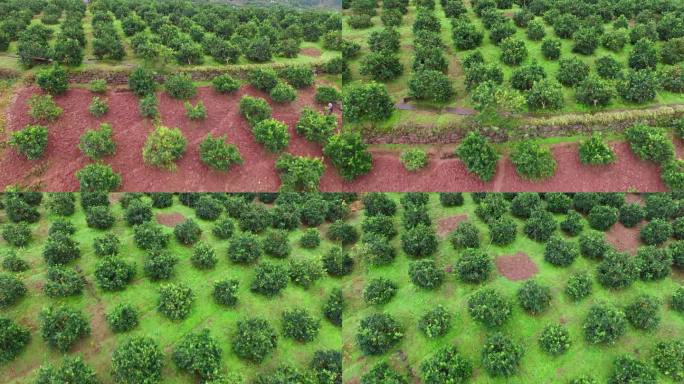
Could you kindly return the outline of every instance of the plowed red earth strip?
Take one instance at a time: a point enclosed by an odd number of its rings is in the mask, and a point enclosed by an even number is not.
[[[110,91],[107,97],[110,107],[109,113],[99,119],[90,116],[87,109],[93,95],[85,89],[73,89],[55,99],[65,112],[58,121],[50,125],[49,143],[44,159],[36,162],[28,161],[12,150],[7,150],[0,162],[0,187],[14,184],[37,185],[48,191],[74,191],[79,188],[74,173],[89,162],[77,148],[79,136],[89,128],[95,128],[102,122],[112,123],[118,148],[116,155],[104,160],[123,176],[122,191],[277,191],[280,181],[274,165],[277,155],[266,152],[254,139],[249,126],[239,113],[238,101],[245,94],[263,97],[270,101],[267,95],[248,86],[243,86],[236,94],[222,95],[209,88],[200,88],[197,98],[191,102],[203,101],[208,112],[206,121],[193,122],[186,117],[182,101],[170,99],[166,94],[159,94],[161,117],[164,125],[181,129],[188,140],[188,150],[175,171],[162,170],[144,165],[141,152],[146,138],[153,128],[153,123],[138,116],[138,99],[128,91]],[[320,186],[323,191],[546,191],[629,191],[653,192],[666,190],[656,165],[638,159],[630,152],[628,144],[619,142],[613,144],[619,159],[617,163],[609,166],[593,167],[580,165],[576,144],[564,144],[552,148],[558,163],[558,170],[551,179],[540,182],[524,180],[518,176],[510,160],[502,158],[495,180],[482,183],[476,176],[468,174],[462,162],[456,158],[432,159],[428,167],[417,173],[405,171],[398,154],[377,148],[373,148],[374,164],[371,172],[351,182],[344,181],[328,161]],[[199,162],[198,145],[209,131],[215,135],[227,134],[228,141],[237,145],[244,159],[244,165],[235,167],[228,173],[214,172]],[[299,91],[299,101],[285,106],[273,105],[274,117],[290,126],[292,137],[288,151],[296,155],[323,156],[320,147],[295,133],[294,128],[302,107],[314,104],[314,88]],[[27,100],[39,90],[31,87],[21,90],[8,112],[8,127],[10,131],[17,130],[32,122],[28,114]]]

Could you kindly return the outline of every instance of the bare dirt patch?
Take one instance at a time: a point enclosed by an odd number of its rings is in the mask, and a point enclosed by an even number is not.
[[[209,87],[201,87],[193,103],[203,101],[208,112],[207,119],[199,123],[190,121],[186,116],[182,101],[172,99],[165,94],[159,94],[161,119],[164,125],[181,129],[188,142],[187,152],[178,163],[175,171],[162,170],[145,165],[142,158],[142,148],[147,136],[155,127],[151,121],[138,117],[138,99],[130,92],[111,92],[109,96],[110,112],[100,118],[93,117],[86,111],[93,95],[86,89],[72,89],[55,100],[65,111],[58,121],[49,125],[49,141],[44,158],[37,161],[28,161],[11,149],[0,155],[0,189],[14,184],[54,191],[77,191],[79,186],[74,173],[90,162],[78,150],[79,137],[88,129],[97,127],[104,122],[112,124],[118,148],[116,155],[104,160],[123,178],[122,192],[163,192],[167,191],[210,192],[276,192],[281,183],[274,165],[278,155],[270,153],[255,141],[250,127],[239,113],[239,99],[245,95],[258,96],[270,101],[269,95],[244,85],[238,92],[230,95],[219,94]],[[350,183],[341,178],[329,160],[325,160],[326,170],[321,180],[320,189],[325,192],[357,192],[472,191],[497,191],[516,192],[534,190],[540,192],[603,192],[626,191],[655,192],[666,191],[657,165],[635,158],[625,141],[612,144],[619,159],[614,165],[593,167],[580,164],[576,144],[559,144],[552,149],[559,166],[553,178],[538,182],[526,180],[518,176],[509,158],[501,158],[495,179],[485,183],[469,172],[458,158],[432,158],[427,167],[419,172],[408,172],[401,162],[398,153],[391,153],[380,147],[370,148],[373,155],[373,169]],[[309,106],[322,110],[314,100],[315,88],[299,90],[299,100],[287,105],[273,105],[273,117],[290,126],[291,139],[288,152],[297,155],[322,157],[321,145],[310,142],[294,131],[302,107]],[[245,163],[224,173],[211,170],[199,161],[198,145],[208,133],[227,136],[227,140],[238,147]],[[9,132],[21,129],[32,122],[28,114],[27,100],[40,91],[34,87],[19,89],[14,103],[8,108],[7,127]]]
[[[631,204],[636,204],[643,205],[646,203],[645,202],[642,195],[641,194],[633,193],[627,193],[625,199],[626,203]]]
[[[320,57],[322,54],[323,53],[319,50],[315,48],[310,48],[305,48],[301,49],[300,53],[306,56],[313,57]]]
[[[498,257],[495,261],[499,273],[508,279],[513,281],[526,280],[535,276],[538,271],[538,267],[525,253],[519,252],[510,256],[504,256]]]
[[[633,228],[627,228],[619,222],[612,226],[610,230],[606,232],[606,240],[613,245],[616,250],[620,252],[628,252],[634,254],[641,244],[640,239],[640,230],[643,225],[638,225]]]
[[[459,223],[463,222],[468,220],[468,214],[462,214],[444,218],[439,220],[437,224],[437,234],[441,237],[445,237],[449,234],[454,230],[455,230]]]
[[[157,222],[165,226],[173,228],[177,225],[185,221],[185,216],[179,213],[158,213],[156,217]]]

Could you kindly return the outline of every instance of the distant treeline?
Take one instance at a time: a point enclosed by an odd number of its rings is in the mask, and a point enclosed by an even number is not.
[[[327,8],[340,9],[342,4],[342,0],[213,0],[219,2],[226,2],[234,4],[243,5],[262,6],[287,5],[300,8]]]

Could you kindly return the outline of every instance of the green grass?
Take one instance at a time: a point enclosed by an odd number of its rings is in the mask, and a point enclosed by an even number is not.
[[[424,125],[428,124],[443,127],[459,124],[464,117],[443,112],[442,107],[473,108],[464,85],[464,76],[460,67],[461,60],[472,51],[456,51],[451,34],[451,21],[445,15],[440,3],[436,2],[435,14],[442,24],[441,36],[445,45],[444,52],[450,63],[448,75],[456,91],[456,97],[448,103],[417,102],[416,105],[427,111],[417,115],[413,110],[408,113],[396,112],[401,117],[377,124],[378,131],[389,131],[398,120],[405,124]],[[570,113],[588,113],[602,111],[640,109],[659,105],[680,104],[684,102],[684,95],[660,90],[653,102],[638,104],[626,102],[616,95],[609,106],[597,108],[588,107],[575,102],[573,89],[564,86],[565,107],[559,111],[527,113],[531,116],[547,116]],[[404,72],[400,77],[385,83],[390,94],[397,103],[408,96],[408,85],[412,72],[411,68],[413,57],[413,37],[412,26],[416,16],[416,6],[411,2],[408,13],[404,17],[401,26],[397,28],[401,36],[402,44],[399,54],[400,60],[404,67]],[[372,18],[373,27],[365,29],[353,29],[345,22],[343,28],[344,38],[362,44],[361,54],[349,63],[354,80],[368,81],[370,78],[359,75],[360,62],[369,51],[367,41],[372,32],[382,30],[384,27],[379,17],[383,9],[379,8],[376,16]],[[503,70],[505,83],[509,82],[512,74],[517,67],[508,66],[500,62],[500,49],[489,40],[489,33],[469,5],[468,16],[481,32],[485,34],[482,45],[476,49],[482,53],[487,63],[495,63]],[[515,37],[524,40],[528,50],[528,56],[523,65],[535,61],[544,68],[549,78],[554,78],[558,70],[558,62],[545,59],[541,52],[541,41],[534,41],[527,39],[524,28],[517,27]],[[602,47],[598,48],[593,55],[588,56],[572,53],[573,40],[562,39],[562,57],[576,56],[588,64],[595,73],[594,63],[597,58],[606,55],[612,55],[627,68],[628,55],[631,49],[629,44],[619,53],[612,52]],[[555,37],[552,26],[546,25],[546,37]],[[511,10],[503,10],[507,15],[521,9],[515,4]],[[423,114],[432,116],[433,121],[426,123]],[[352,13],[347,9],[344,13],[345,21]],[[612,26],[606,25],[607,31],[611,30]]]
[[[322,307],[330,291],[341,284],[335,279],[325,276],[308,290],[291,284],[277,297],[270,299],[250,292],[249,287],[254,275],[254,266],[241,266],[231,263],[227,257],[228,240],[217,240],[211,233],[213,223],[196,219],[203,230],[202,239],[215,247],[219,261],[215,269],[207,271],[196,270],[189,262],[192,248],[183,246],[172,239],[169,250],[180,259],[171,282],[183,282],[192,288],[197,297],[190,315],[184,321],[173,322],[160,315],[156,310],[159,283],[151,281],[143,276],[143,252],[133,244],[132,229],[124,222],[121,205],[112,203],[112,209],[118,221],[112,231],[123,241],[119,257],[137,264],[136,280],[123,292],[109,293],[98,289],[93,274],[98,258],[92,251],[92,240],[105,232],[88,228],[85,224],[84,212],[79,208],[71,220],[78,228],[74,238],[80,243],[82,257],[74,263],[82,270],[88,284],[82,296],[63,299],[50,299],[44,295],[41,288],[45,278],[46,268],[41,253],[49,224],[54,218],[41,209],[42,218],[39,223],[32,225],[33,240],[26,248],[19,251],[20,255],[31,264],[31,269],[19,275],[29,289],[28,296],[15,306],[4,310],[2,315],[10,317],[31,329],[32,339],[26,351],[16,360],[0,368],[1,381],[8,384],[33,383],[41,363],[60,361],[62,354],[48,349],[40,337],[37,316],[42,307],[64,302],[85,311],[92,320],[93,335],[78,343],[70,352],[74,354],[82,354],[87,363],[94,367],[103,383],[111,383],[111,353],[118,344],[132,335],[148,335],[159,342],[165,354],[164,383],[191,383],[193,378],[178,371],[170,360],[172,348],[186,333],[207,327],[223,349],[223,369],[240,372],[249,382],[260,373],[269,371],[283,364],[290,364],[306,370],[315,350],[338,349],[341,344],[341,330],[322,318],[320,333],[314,342],[301,344],[282,337],[280,316],[283,310],[302,306],[321,319]],[[277,350],[260,365],[252,364],[239,359],[231,350],[231,338],[238,320],[250,316],[266,317],[279,334]],[[112,334],[102,317],[121,301],[133,304],[141,311],[140,326],[128,334]],[[214,281],[233,277],[240,281],[239,304],[234,308],[226,308],[215,304],[211,296]],[[306,250],[298,246],[301,229],[291,232],[292,258],[319,256],[332,245],[325,240],[317,250]],[[194,211],[176,201],[173,207],[155,211],[155,213],[178,213],[194,218]],[[0,239],[0,254],[4,255],[10,246]],[[288,262],[263,256],[261,260],[283,263]],[[0,222],[7,222],[3,213],[0,217]]]
[[[684,317],[663,306],[661,324],[654,333],[646,333],[629,328],[626,334],[614,346],[590,346],[584,340],[581,327],[589,307],[598,301],[607,301],[622,306],[640,293],[652,294],[666,301],[682,280],[679,273],[658,282],[637,282],[629,289],[615,292],[604,289],[595,281],[593,294],[582,302],[572,303],[563,293],[565,282],[572,273],[580,271],[593,271],[597,263],[580,257],[569,268],[557,268],[543,261],[544,246],[523,236],[521,220],[516,241],[507,247],[489,245],[487,226],[474,215],[475,206],[468,195],[463,207],[445,208],[439,204],[437,196],[432,194],[429,205],[432,221],[436,224],[440,219],[456,215],[467,214],[483,234],[482,247],[493,257],[524,252],[539,266],[537,279],[540,283],[550,286],[553,297],[550,308],[541,315],[531,316],[521,310],[514,295],[522,282],[510,281],[495,272],[486,284],[474,285],[458,282],[453,274],[448,274],[445,283],[436,291],[426,291],[416,288],[408,278],[409,257],[400,251],[395,261],[388,266],[376,267],[364,266],[358,269],[344,287],[350,305],[343,325],[345,358],[344,381],[354,382],[378,362],[387,361],[401,373],[407,374],[409,369],[418,378],[420,363],[437,349],[445,345],[456,345],[462,354],[472,362],[475,369],[473,383],[563,383],[582,374],[592,374],[600,382],[606,382],[616,356],[627,352],[646,360],[655,342],[681,339]],[[467,311],[467,297],[482,285],[495,287],[514,303],[514,314],[501,329],[524,346],[525,352],[519,373],[515,377],[494,379],[487,375],[481,364],[481,347],[487,333],[482,326],[474,322]],[[405,336],[400,343],[382,356],[367,357],[363,355],[356,345],[355,335],[360,319],[375,312],[387,312],[394,316],[405,328]],[[564,356],[553,358],[542,353],[537,344],[538,337],[545,325],[565,321],[574,344]],[[442,338],[428,340],[417,328],[418,320],[425,312],[439,304],[443,305],[454,316],[452,330]],[[374,308],[366,305],[360,297],[366,281],[377,277],[389,278],[398,285],[397,295],[386,305]],[[454,250],[448,240],[443,239],[434,258],[439,266],[446,267],[453,264],[460,253]],[[394,220],[397,228],[401,227],[401,209]],[[399,236],[391,241],[400,250]],[[667,383],[671,382],[660,376],[659,382]],[[400,357],[399,350],[406,355],[405,361]]]

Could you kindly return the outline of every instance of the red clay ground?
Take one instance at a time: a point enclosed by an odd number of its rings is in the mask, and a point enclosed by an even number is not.
[[[304,48],[299,52],[303,55],[313,57],[319,57],[322,55],[321,51],[315,48]]]
[[[640,237],[640,230],[643,225],[638,225],[633,228],[627,228],[618,222],[608,231],[606,231],[606,240],[613,245],[616,250],[620,252],[628,252],[634,254],[641,244]]]
[[[44,159],[32,163],[11,150],[6,150],[0,161],[0,188],[19,183],[25,186],[34,185],[46,191],[74,191],[79,188],[74,173],[89,162],[77,148],[79,137],[87,128],[95,128],[102,122],[112,123],[118,147],[116,155],[106,160],[123,178],[122,191],[222,191],[245,192],[277,191],[280,182],[274,165],[277,155],[266,152],[254,139],[247,123],[239,114],[238,103],[241,96],[247,94],[270,98],[246,85],[234,95],[221,95],[208,88],[201,88],[195,102],[202,99],[209,114],[204,122],[193,122],[186,118],[182,101],[170,99],[166,94],[160,94],[160,110],[163,123],[167,126],[180,128],[188,140],[188,150],[173,173],[143,165],[141,150],[147,136],[153,128],[152,123],[138,116],[137,99],[128,91],[110,91],[107,96],[111,111],[101,118],[92,118],[87,111],[92,95],[88,90],[73,89],[55,100],[66,111],[58,121],[50,125],[49,143]],[[576,192],[628,191],[653,192],[666,190],[656,165],[640,160],[632,154],[627,143],[620,142],[612,144],[620,160],[611,166],[593,167],[580,165],[576,144],[563,144],[552,149],[559,165],[554,178],[541,182],[526,181],[519,177],[509,159],[501,159],[495,180],[482,183],[476,176],[468,174],[462,162],[455,158],[433,156],[427,168],[417,173],[409,172],[402,166],[397,152],[373,148],[374,164],[371,172],[351,182],[345,182],[327,160],[325,173],[321,181],[321,191],[382,191],[386,192],[433,191],[553,191]],[[244,165],[234,168],[228,173],[215,172],[200,164],[197,145],[209,131],[215,135],[228,134],[228,141],[237,145],[244,159]],[[301,107],[314,104],[314,88],[300,91],[300,99],[291,105],[274,107],[274,117],[289,124],[292,136],[289,151],[297,155],[322,156],[321,147],[295,134],[294,129]],[[8,131],[18,130],[31,123],[26,102],[37,91],[34,87],[20,90],[15,102],[8,110]]]
[[[156,217],[157,222],[163,225],[168,227],[173,228],[177,225],[185,221],[185,216],[179,213],[158,213]]]
[[[525,253],[519,252],[514,255],[508,256],[501,256],[495,259],[495,263],[500,274],[512,281],[525,280],[533,277],[539,271],[537,266]]]
[[[458,224],[468,219],[468,214],[462,214],[445,218],[439,220],[437,224],[437,233],[440,237],[444,237],[451,233],[451,232],[455,230]]]

